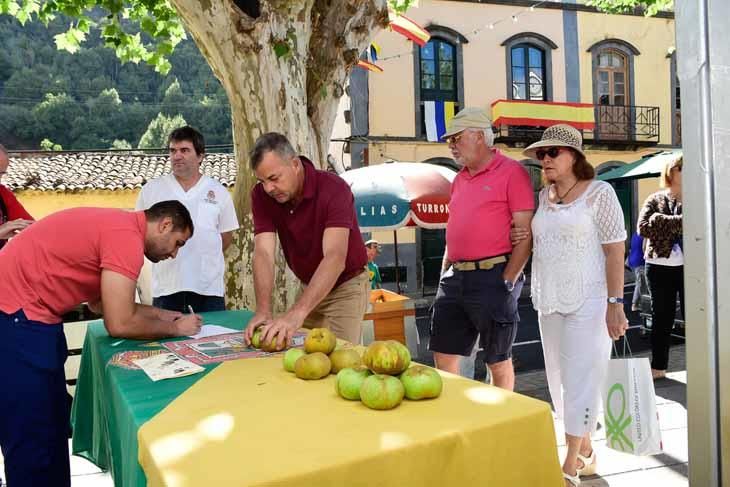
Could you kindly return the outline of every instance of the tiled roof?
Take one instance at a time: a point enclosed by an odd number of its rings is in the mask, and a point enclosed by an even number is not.
[[[71,153],[50,155],[46,157],[39,156],[27,157],[10,157],[10,163],[7,174],[3,178],[3,184],[14,190],[24,189],[29,190],[72,192],[88,190],[115,190],[140,188],[143,184],[150,180],[171,172],[169,158],[165,155],[102,153]],[[206,154],[202,167],[202,172],[229,188],[234,185],[237,172],[237,164],[233,154]]]

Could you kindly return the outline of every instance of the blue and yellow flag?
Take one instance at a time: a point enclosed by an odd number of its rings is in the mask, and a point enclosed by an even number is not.
[[[424,101],[424,119],[427,135],[427,141],[438,142],[445,133],[450,120],[454,117],[455,111],[455,102],[451,101]]]
[[[373,63],[377,61],[380,54],[381,49],[380,48],[376,43],[372,42],[369,47],[370,61]]]

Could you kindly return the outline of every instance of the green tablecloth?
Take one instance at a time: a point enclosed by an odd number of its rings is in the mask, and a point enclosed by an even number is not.
[[[152,350],[156,348],[141,346],[150,341],[120,340],[109,336],[102,322],[89,323],[84,343],[72,412],[73,433],[72,452],[89,460],[104,470],[110,470],[116,487],[129,487],[146,486],[146,477],[138,462],[137,433],[139,427],[158,413],[174,399],[220,364],[205,365],[206,372],[176,379],[153,382],[140,370],[131,370],[107,365],[115,353],[133,350]],[[243,330],[254,313],[247,311],[224,311],[211,313],[202,313],[205,324],[214,324]]]

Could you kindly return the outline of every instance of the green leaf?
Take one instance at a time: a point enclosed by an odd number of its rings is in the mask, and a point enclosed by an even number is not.
[[[15,15],[16,19],[23,25],[29,20],[30,20],[33,13],[38,13],[40,6],[36,0],[23,0],[21,4],[20,3],[20,8],[16,10]]]
[[[284,41],[275,41],[273,47],[277,58],[281,58],[286,55],[290,53],[291,49],[288,43]]]
[[[85,41],[87,35],[82,31],[71,26],[66,32],[54,36],[56,45],[59,50],[65,50],[72,54],[77,52],[79,50],[81,42]]]
[[[0,14],[8,14],[12,16],[16,16],[15,15],[19,9],[19,6],[17,2],[13,0],[0,0]]]
[[[157,23],[153,19],[149,17],[145,17],[140,21],[140,26],[143,30],[153,36],[157,31]]]
[[[643,8],[646,16],[651,16],[656,14],[661,11],[671,11],[673,8],[674,0],[588,0],[587,4],[607,13],[621,13],[633,11],[636,7]]]
[[[162,56],[169,56],[173,51],[174,47],[171,42],[167,41],[161,41],[157,46],[157,53],[158,53]]]
[[[36,18],[47,25],[58,14],[63,14],[74,19],[75,23],[68,31],[54,36],[57,48],[75,54],[91,33],[92,28],[98,27],[105,46],[113,49],[119,59],[125,62],[147,62],[162,74],[170,72],[171,66],[167,59],[173,52],[176,45],[187,36],[176,11],[167,0],[0,0],[0,15],[9,14],[23,24]],[[135,23],[146,39],[153,39],[144,44],[139,34],[131,35],[124,31],[120,22],[124,22],[124,28],[135,29]],[[278,55],[287,55],[291,49],[285,42],[281,45],[276,47]]]
[[[388,3],[389,7],[397,13],[401,14],[405,13],[408,8],[413,5],[417,5],[417,0],[389,0]]]
[[[90,28],[92,24],[92,20],[89,18],[84,16],[79,18],[77,25],[77,29],[81,31],[86,34],[90,33]]]
[[[154,67],[156,71],[163,75],[167,75],[171,69],[171,64],[168,60],[164,58],[160,58],[158,62],[154,65]]]

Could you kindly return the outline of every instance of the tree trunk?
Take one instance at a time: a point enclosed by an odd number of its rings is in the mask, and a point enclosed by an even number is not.
[[[330,136],[339,100],[343,93],[347,74],[373,35],[388,22],[386,0],[272,0],[268,1],[194,0],[171,0],[197,45],[226,91],[231,106],[235,152],[239,166],[234,195],[234,201],[241,226],[227,252],[226,292],[228,307],[255,309],[252,273],[253,238],[250,192],[257,180],[249,167],[248,154],[257,138],[264,133],[274,131],[285,134],[295,148],[321,166],[325,164]],[[293,304],[299,285],[278,253],[274,305],[278,312]]]

